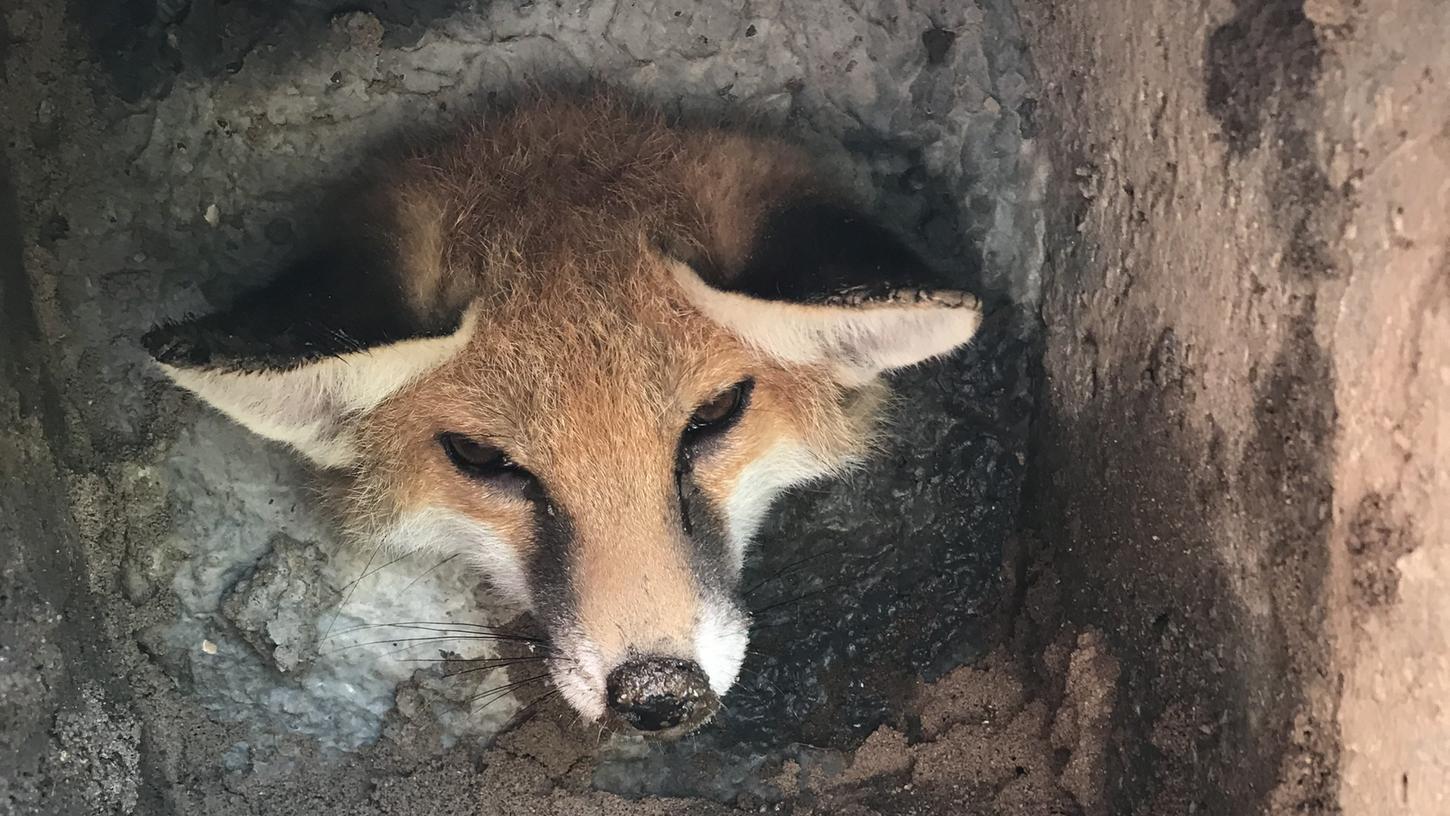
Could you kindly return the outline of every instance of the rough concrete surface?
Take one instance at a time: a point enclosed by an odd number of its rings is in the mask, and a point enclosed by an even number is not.
[[[1450,8],[1434,0],[1101,0],[1090,2],[551,2],[13,1],[0,11],[0,742],[0,814],[508,814],[777,812],[803,814],[1443,814],[1450,805],[1450,551],[1450,441],[1450,123],[1446,110]],[[883,455],[856,479],[796,495],[765,532],[746,580],[759,621],[750,662],[717,725],[681,743],[653,747],[579,727],[525,667],[455,675],[456,659],[511,656],[506,648],[386,625],[421,619],[527,624],[448,563],[388,563],[336,546],[296,463],[169,390],[145,365],[135,338],[156,319],[209,308],[269,276],[310,233],[321,194],[363,148],[409,124],[442,122],[524,82],[588,75],[615,80],[672,110],[734,111],[813,142],[937,259],[1041,316],[1003,310],[966,354],[901,378],[898,419]],[[519,686],[485,707],[469,699],[506,682]]]

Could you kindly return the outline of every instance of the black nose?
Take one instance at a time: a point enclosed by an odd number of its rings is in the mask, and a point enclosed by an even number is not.
[[[611,672],[606,681],[608,706],[619,718],[640,731],[656,732],[704,721],[714,710],[718,701],[700,667],[692,661],[661,657],[648,657],[627,662]]]

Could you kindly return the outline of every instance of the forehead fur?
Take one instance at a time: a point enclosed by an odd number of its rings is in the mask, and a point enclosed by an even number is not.
[[[826,370],[809,366],[783,367],[692,306],[655,242],[663,241],[709,263],[738,264],[769,202],[816,190],[808,161],[795,147],[766,137],[678,127],[608,96],[583,101],[543,101],[420,149],[402,162],[382,168],[380,191],[398,234],[394,244],[415,306],[445,301],[469,303],[477,319],[465,350],[361,418],[362,458],[348,512],[365,527],[417,506],[440,503],[526,539],[530,509],[461,480],[439,453],[435,436],[444,431],[470,434],[498,445],[571,501],[571,512],[609,511],[643,519],[652,508],[618,506],[627,501],[662,501],[674,493],[670,481],[681,428],[695,406],[746,374],[758,379],[752,422],[701,476],[702,487],[721,503],[749,462],[784,437],[832,462],[848,456],[865,441],[870,419],[858,398],[854,414],[842,408],[848,397]]]
[[[711,259],[730,260],[741,254],[766,202],[807,185],[808,161],[793,147],[775,140],[714,130],[670,127],[660,117],[607,95],[584,100],[544,100],[426,147],[384,169],[382,191],[399,235],[396,242],[413,301],[462,300],[476,307],[479,320],[466,352],[396,397],[379,414],[394,423],[424,405],[439,419],[472,424],[451,430],[480,434],[519,451],[519,457],[551,455],[550,447],[571,445],[570,434],[592,434],[595,428],[676,424],[678,415],[762,360],[727,331],[701,316],[682,298],[662,258],[648,248],[660,238]],[[807,391],[834,390],[823,377]],[[808,371],[791,376],[814,380]]]
[[[595,505],[606,497],[588,495],[595,480],[610,484],[618,473],[638,481],[645,472],[665,484],[672,473],[679,435],[689,415],[700,403],[747,375],[757,379],[750,436],[796,438],[804,445],[823,449],[864,431],[842,409],[843,393],[825,372],[802,367],[786,368],[757,352],[708,319],[689,309],[663,276],[669,273],[653,257],[637,254],[617,261],[638,276],[613,287],[594,286],[584,279],[559,275],[554,286],[510,293],[482,311],[467,347],[450,361],[393,396],[363,421],[370,461],[383,468],[404,467],[398,478],[418,480],[399,497],[405,504],[434,498],[439,485],[459,481],[436,452],[436,435],[443,431],[463,433],[500,445],[526,467],[564,491]],[[434,462],[441,478],[419,478],[418,461]],[[728,466],[737,456],[749,452],[739,447],[724,457]],[[650,486],[652,495],[666,496],[668,484]]]
[[[678,653],[688,649],[701,614],[701,583],[680,525],[676,473],[679,437],[694,408],[745,375],[757,380],[751,408],[732,437],[694,475],[713,506],[723,507],[748,464],[766,454],[777,441],[828,438],[835,445],[862,437],[840,408],[840,390],[824,372],[782,368],[686,305],[657,257],[637,246],[632,256],[595,255],[588,264],[563,262],[546,270],[527,270],[522,278],[535,283],[496,296],[482,309],[468,346],[450,361],[406,388],[365,419],[367,494],[395,513],[432,505],[459,512],[501,532],[502,543],[526,559],[535,547],[532,504],[455,473],[436,442],[438,432],[461,432],[500,446],[538,478],[573,528],[571,551],[577,622],[599,653],[613,659],[631,649]]]
[[[566,285],[613,287],[641,281],[636,269],[620,261],[638,258],[639,241],[663,241],[709,263],[735,264],[745,255],[764,211],[777,201],[819,190],[809,158],[795,145],[760,135],[670,125],[658,114],[605,94],[584,99],[546,99],[468,128],[379,168],[381,204],[397,232],[412,297],[426,302],[446,290],[447,300],[482,298],[487,304]]]

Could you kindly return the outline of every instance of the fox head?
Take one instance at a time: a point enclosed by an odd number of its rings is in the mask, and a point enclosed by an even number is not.
[[[802,151],[774,139],[716,129],[672,127],[655,115],[602,95],[577,101],[545,99],[378,163],[338,211],[339,235],[293,269],[222,313],[155,328],[144,342],[170,379],[261,436],[290,446],[346,483],[338,498],[348,532],[403,552],[422,549],[465,556],[504,594],[530,608],[551,641],[549,673],[566,700],[584,716],[664,737],[686,732],[708,719],[736,679],[747,649],[749,620],[737,596],[743,556],[774,497],[786,487],[841,471],[865,454],[883,392],[879,375],[947,353],[972,338],[981,317],[975,299],[945,283],[910,248],[829,186]]]

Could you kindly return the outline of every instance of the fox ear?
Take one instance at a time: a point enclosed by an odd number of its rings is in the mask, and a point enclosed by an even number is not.
[[[372,408],[404,385],[448,360],[469,341],[474,314],[458,307],[417,308],[391,273],[372,273],[379,262],[362,248],[330,251],[312,256],[269,285],[242,297],[230,308],[212,315],[156,326],[141,341],[169,378],[258,435],[290,445],[324,468],[346,466],[356,454],[346,420]]]
[[[972,339],[982,319],[977,298],[948,282],[894,234],[857,211],[835,203],[808,200],[789,203],[764,217],[744,261],[733,270],[670,259],[673,274],[697,309],[770,355],[787,363],[828,365],[842,384],[859,385],[888,370],[910,366],[947,353]]]

